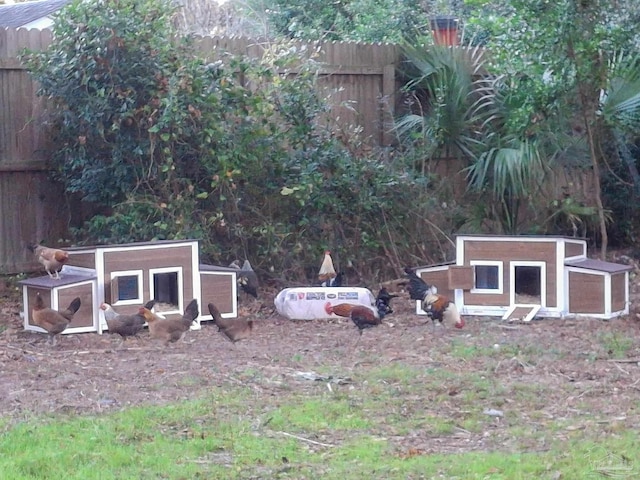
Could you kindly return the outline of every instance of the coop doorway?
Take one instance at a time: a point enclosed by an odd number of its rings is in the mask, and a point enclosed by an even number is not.
[[[514,321],[518,320],[526,322],[531,321],[542,307],[546,306],[546,264],[543,262],[511,262],[510,267],[510,305],[503,317],[503,320]]]
[[[182,272],[182,268],[172,268],[168,269],[150,269],[150,281],[151,297],[156,300],[155,310],[162,313],[180,313],[182,310],[183,297],[182,292],[183,285]]]
[[[545,281],[546,275],[546,266],[544,262],[511,262],[511,273],[510,290],[511,304],[534,305],[546,306],[546,285]]]

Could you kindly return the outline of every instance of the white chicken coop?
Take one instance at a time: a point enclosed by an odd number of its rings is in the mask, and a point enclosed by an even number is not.
[[[456,258],[453,262],[416,268],[416,273],[428,283],[436,286],[439,292],[452,298],[462,314],[482,316],[499,316],[505,319],[531,320],[536,315],[543,317],[591,317],[609,319],[629,313],[629,274],[631,266],[588,258],[586,240],[578,238],[557,236],[533,236],[461,235],[456,238]]]
[[[134,313],[149,300],[153,298],[158,302],[155,308],[168,318],[181,316],[187,303],[193,298],[197,299],[200,311],[197,323],[212,319],[204,305],[211,302],[217,305],[224,319],[237,317],[237,276],[235,268],[199,264],[199,246],[196,240],[166,241],[67,248],[69,260],[62,270],[60,280],[45,276],[23,280],[24,328],[30,330],[43,331],[31,323],[31,308],[39,291],[46,305],[54,309],[65,308],[74,297],[81,297],[81,306],[70,325],[63,333],[101,332],[108,329],[98,306],[103,302],[109,303],[120,313],[129,314]]]

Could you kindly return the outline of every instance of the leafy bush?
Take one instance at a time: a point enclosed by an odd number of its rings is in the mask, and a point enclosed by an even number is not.
[[[404,264],[446,259],[453,248],[446,240],[458,221],[449,202],[436,201],[438,187],[427,177],[417,176],[403,156],[387,158],[377,151],[359,156],[353,145],[342,143],[325,115],[330,106],[316,87],[317,69],[309,55],[286,44],[272,45],[259,62],[220,54],[214,63],[204,61],[187,38],[178,38],[170,24],[172,9],[166,0],[90,0],[69,4],[58,18],[51,47],[43,52],[30,52],[25,58],[44,95],[52,100],[55,176],[73,196],[98,207],[101,215],[90,215],[73,229],[77,243],[114,243],[191,238],[200,239],[204,260],[223,264],[234,258],[250,258],[255,268],[285,279],[310,279],[318,268],[323,249],[331,248],[339,265],[363,277],[399,271]]]

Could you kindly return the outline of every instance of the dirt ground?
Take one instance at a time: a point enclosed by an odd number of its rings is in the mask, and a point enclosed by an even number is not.
[[[439,414],[453,418],[466,415],[456,400],[476,387],[455,374],[476,372],[501,389],[500,402],[479,393],[486,415],[495,417],[490,429],[480,432],[460,428],[442,435],[417,431],[401,434],[389,432],[394,442],[426,451],[444,452],[515,448],[508,426],[496,412],[515,412],[524,429],[542,429],[547,421],[560,421],[568,427],[557,435],[569,435],[572,429],[587,429],[597,423],[602,430],[640,427],[638,404],[640,385],[640,323],[635,312],[639,288],[634,277],[632,315],[611,321],[542,319],[525,324],[509,324],[494,318],[467,318],[464,330],[433,329],[424,317],[418,317],[408,296],[393,300],[394,312],[381,327],[365,331],[357,345],[358,331],[348,320],[293,322],[278,316],[273,307],[274,292],[263,292],[261,300],[240,299],[240,316],[251,316],[257,322],[251,339],[234,345],[224,339],[208,321],[200,331],[189,332],[185,342],[161,347],[143,333],[139,339],[129,339],[124,349],[118,349],[119,339],[114,336],[87,333],[61,336],[55,348],[47,345],[45,335],[23,331],[19,314],[22,305],[16,290],[5,286],[0,298],[0,415],[17,421],[38,414],[74,413],[96,414],[138,405],[161,404],[188,398],[231,384],[245,384],[255,389],[257,395],[277,395],[285,389],[317,389],[317,383],[300,377],[299,372],[331,372],[334,377],[349,378],[356,389],[360,372],[386,365],[400,364],[453,372],[453,384],[442,383],[435,391],[424,391],[424,398],[408,400],[405,415],[439,395]],[[522,445],[518,440],[517,448],[542,449],[545,445]]]

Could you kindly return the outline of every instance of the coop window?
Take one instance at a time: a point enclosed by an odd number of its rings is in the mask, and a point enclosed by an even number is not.
[[[156,300],[155,310],[164,313],[181,313],[183,300],[182,292],[183,286],[183,282],[182,267],[173,268],[151,269],[149,273],[150,277],[151,297]]]
[[[503,262],[473,261],[471,263],[474,269],[474,287],[470,292],[477,293],[484,293],[499,294],[503,292]]]
[[[142,279],[143,277],[141,269],[134,271],[125,271],[113,272],[111,275],[111,303],[117,305],[138,304],[142,303]]]

